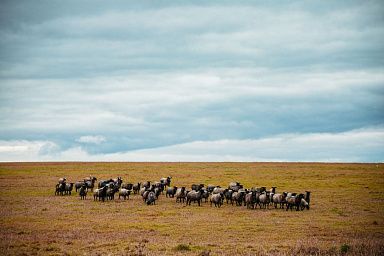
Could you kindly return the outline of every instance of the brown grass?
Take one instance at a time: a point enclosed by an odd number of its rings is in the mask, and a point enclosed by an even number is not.
[[[0,250],[5,255],[146,255],[344,255],[384,255],[384,231],[384,169],[382,164],[329,164],[307,163],[1,163],[0,168],[0,229]],[[246,187],[259,186],[277,186],[277,191],[312,191],[311,210],[299,212],[276,209],[262,210],[249,210],[244,207],[225,205],[220,209],[204,204],[200,208],[196,205],[188,207],[162,195],[155,206],[146,206],[138,195],[126,201],[116,199],[104,203],[92,201],[90,196],[83,202],[75,192],[72,196],[54,196],[54,187],[59,177],[65,176],[72,182],[92,174],[100,179],[121,176],[126,181],[135,182],[149,180],[153,181],[169,175],[173,177],[173,184],[179,186],[195,183],[209,183],[227,186],[230,181],[241,181]]]

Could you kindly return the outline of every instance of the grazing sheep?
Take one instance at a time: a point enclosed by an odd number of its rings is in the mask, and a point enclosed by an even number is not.
[[[280,209],[284,207],[284,205],[286,202],[287,192],[283,192],[282,194],[277,193],[272,196],[272,201],[275,207],[276,208],[277,208],[277,204],[281,205],[280,206]]]
[[[156,196],[154,192],[149,192],[145,202],[146,202],[147,205],[151,205],[154,204],[155,206],[156,202],[155,204],[156,198]]]
[[[201,205],[203,190],[201,189],[198,191],[193,190],[189,192],[188,192],[187,196],[187,200],[186,205],[191,205],[191,202],[197,202],[200,207]]]
[[[121,188],[119,192],[119,200],[121,196],[122,197],[123,197],[125,201],[127,197],[129,200],[129,197],[131,192],[132,191],[125,188]]]
[[[67,183],[66,182],[67,179],[64,177],[60,178],[59,178],[58,182],[59,184],[63,183]]]
[[[181,202],[181,200],[184,204],[186,196],[187,195],[186,190],[186,188],[184,187],[182,187],[177,189],[175,194],[176,198],[176,202]]]
[[[132,190],[133,188],[133,193],[136,194],[138,194],[140,190],[141,184],[140,182],[136,184],[134,184]]]
[[[87,191],[87,186],[84,184],[80,187],[79,192],[79,193],[81,200],[85,200],[86,199]]]
[[[222,206],[223,202],[223,195],[219,193],[220,194],[213,194],[210,199],[210,204],[212,208],[212,203],[216,206],[214,207],[218,207],[220,208]]]
[[[166,197],[170,196],[168,197],[172,198],[171,197],[173,198],[175,196],[177,189],[177,187],[175,186],[173,187],[168,187],[166,193]]]

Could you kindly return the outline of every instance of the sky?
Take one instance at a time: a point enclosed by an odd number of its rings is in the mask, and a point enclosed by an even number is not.
[[[384,162],[384,5],[381,1],[91,1],[0,1],[0,161],[215,161],[366,162]]]

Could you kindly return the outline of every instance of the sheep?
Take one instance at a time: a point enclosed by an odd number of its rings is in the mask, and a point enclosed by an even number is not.
[[[260,193],[259,200],[259,204],[261,210],[262,206],[264,207],[262,208],[266,209],[267,207],[269,208],[270,199],[270,195],[269,191],[264,191],[261,195]]]
[[[191,189],[197,191],[198,191],[204,187],[204,184],[192,184]]]
[[[286,203],[287,192],[283,192],[282,194],[274,194],[272,197],[272,201],[275,207],[276,208],[277,208],[277,204],[281,205],[280,206],[280,209],[284,207],[285,201]]]
[[[141,185],[140,181],[139,183],[133,185],[132,190],[133,188],[133,193],[136,194],[138,194],[141,186]]]
[[[224,193],[225,191],[225,189],[218,186],[213,189],[212,194]]]
[[[271,187],[270,191],[269,189],[270,195],[270,203],[273,204],[273,199],[272,201],[273,197],[273,196],[276,192],[276,187]]]
[[[59,184],[64,183],[66,183],[66,178],[64,177],[60,178],[59,178],[58,182]]]
[[[64,188],[66,196],[67,195],[69,195],[67,194],[71,195],[71,192],[73,188],[74,183],[65,183],[65,188]]]
[[[195,191],[195,190],[190,191],[187,195],[187,200],[186,205],[191,205],[191,202],[197,202],[200,207],[201,205],[201,203],[203,191],[201,188],[199,191]]]
[[[304,194],[295,195],[297,194],[295,193],[293,194],[296,194],[289,197],[287,197],[287,205],[286,210],[287,212],[290,208],[292,212],[294,206],[296,207],[296,211],[299,211],[301,200],[302,199],[304,198]]]
[[[87,187],[87,189],[91,189],[91,191],[94,187],[94,185],[97,180],[97,178],[93,176],[92,176],[85,178],[84,181]]]
[[[140,188],[139,192],[139,196],[140,194],[142,196],[146,190],[146,187],[142,186],[144,187]]]
[[[106,193],[107,199],[112,200],[114,200],[114,196],[115,194],[119,189],[118,185],[115,185],[115,183],[111,183],[107,186],[107,190]]]
[[[107,187],[108,186],[104,186],[104,187],[97,189],[94,190],[94,195],[93,193],[94,199],[95,202],[98,198],[99,202],[101,199],[104,203],[106,197]]]
[[[222,206],[223,202],[223,195],[219,193],[217,194],[213,194],[210,199],[210,204],[212,208],[212,203],[214,203],[215,207],[219,207],[220,208]]]
[[[226,204],[228,204],[229,201],[232,201],[232,197],[233,191],[234,190],[226,189],[224,191],[224,196],[226,200]]]
[[[251,208],[253,209],[255,208],[256,198],[256,191],[252,191],[252,192],[246,194],[245,197],[245,204],[249,210]]]
[[[170,196],[168,197],[172,198],[171,197],[173,198],[174,197],[177,190],[177,187],[175,186],[173,187],[168,187],[166,191],[166,197]]]
[[[161,188],[157,187],[156,186],[153,190],[153,191],[155,194],[157,200],[158,198],[162,192]]]
[[[210,193],[212,193],[215,188],[220,186],[210,185],[210,183],[207,187],[207,191]]]
[[[202,199],[206,199],[205,200],[204,202],[208,202],[209,193],[208,190],[204,189],[203,188]]]
[[[106,180],[100,180],[98,184],[98,188],[101,188],[108,185],[109,183],[113,183],[114,182],[113,179],[110,179]]]
[[[149,181],[144,182],[142,183],[142,187],[146,188],[150,188],[151,184],[151,182]]]
[[[77,193],[79,189],[84,185],[85,185],[85,180],[83,181],[79,181],[75,182],[75,190]]]
[[[307,208],[308,211],[309,209],[309,203],[303,198],[302,197],[300,204],[300,209],[303,210],[305,209],[303,208]]]
[[[133,186],[133,184],[131,183],[126,183],[122,184],[121,188],[129,190],[132,190]]]
[[[242,186],[239,182],[232,182],[230,183],[229,184],[228,190],[229,189],[230,189],[234,191],[234,192],[238,192],[239,190],[243,188],[243,184]]]
[[[160,179],[160,181],[163,185],[164,183],[164,188],[169,187],[170,187],[171,183],[171,181],[172,177],[170,176],[166,177],[168,178],[164,178],[164,177]]]
[[[81,200],[85,200],[86,199],[87,191],[87,186],[84,184],[80,187],[79,192],[79,193]]]
[[[186,188],[184,187],[179,188],[177,189],[175,194],[176,198],[176,202],[180,202],[182,201],[184,203],[186,195],[187,195],[186,192]]]
[[[306,191],[306,193],[305,198],[304,198],[307,203],[310,204],[310,194],[311,192],[310,191]]]
[[[232,206],[234,201],[235,201],[237,206],[241,206],[243,201],[243,198],[245,194],[245,191],[240,191],[236,192],[237,191],[233,192],[231,200],[231,202]]]
[[[145,202],[146,202],[147,205],[151,205],[154,204],[155,206],[156,202],[155,204],[156,198],[156,196],[154,192],[149,192]]]
[[[132,191],[125,188],[121,188],[119,192],[119,200],[121,196],[122,197],[123,197],[125,201],[127,197],[129,200],[129,197],[131,192]]]
[[[157,187],[160,191],[160,193],[163,193],[165,186],[166,185],[160,182],[155,182],[154,185],[156,189]]]
[[[65,187],[66,183],[64,182],[65,183],[60,183],[56,184],[55,191],[55,195],[60,195],[62,196],[65,191]]]

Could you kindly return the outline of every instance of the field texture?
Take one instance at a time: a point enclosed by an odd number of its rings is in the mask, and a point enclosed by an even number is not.
[[[0,232],[0,249],[2,255],[192,255],[361,255],[384,255],[384,165],[370,164],[265,163],[1,163],[0,168],[0,199],[1,205]],[[297,212],[271,208],[251,210],[243,206],[239,207],[224,204],[220,210],[205,203],[201,206],[180,204],[162,195],[153,207],[145,205],[140,196],[134,195],[127,201],[116,199],[112,201],[94,202],[91,192],[86,200],[81,200],[74,191],[71,196],[54,196],[54,189],[59,177],[66,177],[71,183],[90,175],[96,176],[99,180],[121,176],[125,182],[156,181],[163,177],[172,176],[172,185],[189,187],[193,183],[213,184],[227,187],[230,181],[239,181],[247,187],[276,186],[278,192],[288,191],[297,192],[311,191],[311,209]]]

